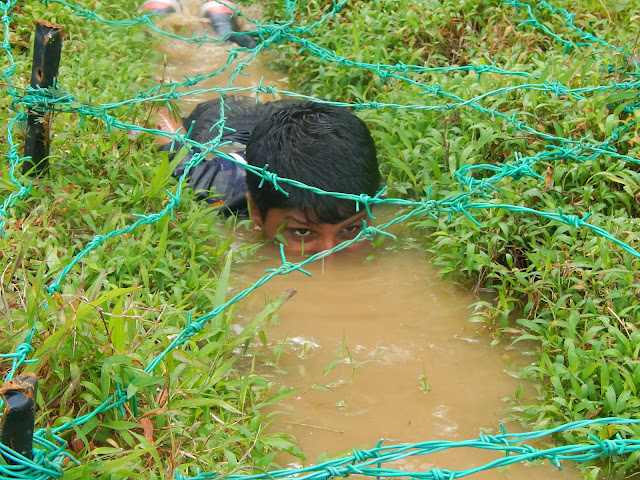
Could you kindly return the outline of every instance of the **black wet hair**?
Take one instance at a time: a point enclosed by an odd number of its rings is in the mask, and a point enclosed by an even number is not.
[[[283,178],[291,179],[327,191],[357,195],[364,194],[374,196],[379,189],[380,181],[375,144],[365,123],[348,109],[315,102],[300,101],[288,103],[256,126],[247,144],[246,157],[248,164],[260,168],[268,165],[267,170]],[[262,177],[249,171],[246,180],[249,193],[264,220],[270,208],[298,208],[310,222],[339,223],[356,213],[356,203],[351,200],[340,199],[329,195],[319,195],[307,189],[296,187],[284,182],[278,184],[289,193],[288,197],[276,190],[272,182],[265,180],[261,188]]]

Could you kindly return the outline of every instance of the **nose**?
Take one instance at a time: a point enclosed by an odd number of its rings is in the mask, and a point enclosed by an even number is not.
[[[327,250],[333,249],[339,243],[334,234],[327,234],[320,236],[320,237],[314,246],[315,248],[315,253]]]

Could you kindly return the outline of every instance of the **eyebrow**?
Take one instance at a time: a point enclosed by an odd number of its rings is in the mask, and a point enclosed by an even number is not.
[[[284,219],[284,221],[294,221],[301,224],[310,226],[317,225],[323,223],[327,222],[312,222],[306,218],[296,217],[291,215],[287,215]],[[358,212],[346,219],[344,219],[334,225],[341,225],[350,226],[354,223],[358,223],[364,221],[364,217],[351,218],[356,216],[361,212]]]

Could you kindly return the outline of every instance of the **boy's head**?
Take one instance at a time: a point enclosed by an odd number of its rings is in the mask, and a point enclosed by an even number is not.
[[[252,133],[246,149],[248,164],[260,168],[268,164],[268,170],[280,177],[294,180],[329,192],[375,195],[379,187],[380,179],[374,142],[365,123],[347,109],[313,102],[289,102],[270,117],[256,126]],[[262,230],[270,240],[280,233],[286,241],[288,250],[312,253],[328,249],[359,234],[366,215],[364,207],[356,212],[356,202],[327,195],[319,195],[307,189],[295,187],[284,182],[278,184],[290,194],[287,196],[276,190],[271,182],[267,181],[259,188],[262,178],[249,172],[247,176],[248,196],[254,225]]]

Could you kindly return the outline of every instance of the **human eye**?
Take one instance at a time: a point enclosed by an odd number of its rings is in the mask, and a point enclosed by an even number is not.
[[[313,234],[312,230],[305,228],[291,228],[290,230],[294,236],[301,237],[308,237],[312,235]]]
[[[344,235],[354,236],[358,234],[362,229],[362,225],[352,225],[344,228],[341,232]]]

